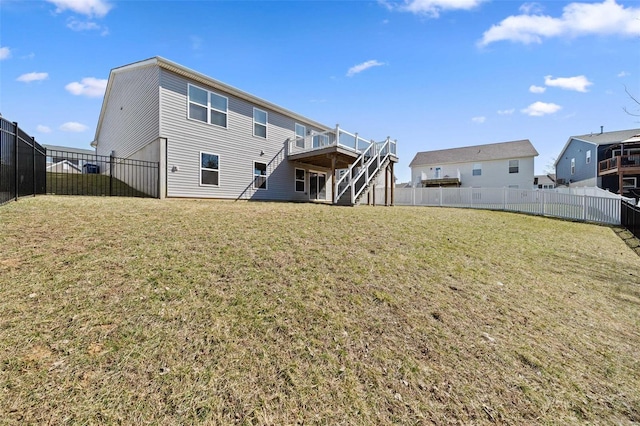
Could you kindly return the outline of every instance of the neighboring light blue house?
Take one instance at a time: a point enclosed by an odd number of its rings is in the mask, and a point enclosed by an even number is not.
[[[640,167],[640,146],[636,143],[629,142],[626,146],[623,142],[631,139],[640,133],[640,129],[634,129],[606,132],[601,128],[600,133],[593,133],[570,137],[560,153],[555,163],[556,175],[556,184],[560,186],[581,187],[598,187],[618,194],[622,185],[623,194],[637,197],[640,181],[640,170],[627,169],[612,167],[611,160],[620,157],[620,161],[638,161]]]
[[[393,203],[393,166],[397,162],[396,143],[388,138],[375,143],[337,127],[329,127],[160,57],[156,57],[111,70],[93,144],[99,155],[160,162],[160,197],[214,198],[293,201],[319,201],[352,205],[363,199],[380,181],[384,182],[387,205]]]

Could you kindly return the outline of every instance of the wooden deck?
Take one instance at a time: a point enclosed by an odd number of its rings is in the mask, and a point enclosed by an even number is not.
[[[450,178],[446,177],[447,178],[430,179],[422,180],[422,187],[459,187],[461,184],[460,180],[456,177]]]

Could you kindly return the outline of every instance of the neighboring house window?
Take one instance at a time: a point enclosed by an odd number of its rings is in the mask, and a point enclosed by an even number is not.
[[[219,155],[203,152],[201,152],[200,155],[201,159],[200,172],[200,185],[213,186],[219,186]]]
[[[591,160],[591,150],[587,150],[586,153],[586,164],[590,164]]]
[[[305,143],[304,139],[306,135],[306,127],[302,125],[295,123],[295,128],[296,146],[300,148],[304,148],[304,143]]]
[[[637,178],[635,177],[625,177],[627,178],[623,178],[623,188],[636,188],[637,186]]]
[[[227,126],[227,121],[228,99],[225,97],[189,84],[188,89],[189,104],[188,117],[192,119],[226,128]]]
[[[477,163],[473,165],[472,175],[475,176],[481,176],[482,174],[482,165],[479,163]]]
[[[509,160],[509,172],[510,174],[515,173],[519,173],[519,160]]]
[[[254,132],[254,136],[258,136],[263,138],[267,138],[267,112],[256,108],[253,109]]]
[[[254,189],[267,189],[267,167],[266,163],[254,162],[254,183],[253,185]]]
[[[576,169],[575,162],[575,158],[572,158],[571,161],[571,175],[575,174],[575,167]]]
[[[296,168],[295,171],[295,191],[298,192],[305,192],[305,189],[306,173],[304,169],[300,169]]]

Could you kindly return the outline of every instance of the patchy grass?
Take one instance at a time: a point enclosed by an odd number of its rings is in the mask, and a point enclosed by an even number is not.
[[[294,204],[42,196],[0,207],[0,414],[3,423],[246,424],[399,424],[575,423],[632,424],[640,421],[640,259],[610,228],[500,212],[436,208],[374,207],[341,208],[309,204]]]

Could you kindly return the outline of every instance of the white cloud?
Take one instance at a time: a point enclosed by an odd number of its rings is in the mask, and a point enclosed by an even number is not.
[[[529,92],[538,94],[543,93],[547,90],[545,89],[547,88],[539,86],[531,85],[529,89]]]
[[[545,76],[545,85],[552,87],[558,87],[562,89],[575,91],[582,92],[587,92],[587,87],[593,84],[583,75],[573,77],[563,78],[553,78],[549,75],[550,76]]]
[[[480,124],[484,123],[486,121],[486,117],[482,116],[476,116],[478,117],[474,117],[470,120],[475,123]]]
[[[625,71],[621,71],[621,72],[617,74],[617,77],[621,78],[624,77],[628,76],[631,74]]]
[[[39,133],[50,133],[53,131],[47,126],[41,125],[37,125],[36,130]]]
[[[48,77],[48,73],[42,72],[32,72],[30,73],[24,74],[18,77],[16,80],[22,82],[29,83],[35,81],[39,81],[46,80]]]
[[[11,52],[10,48],[6,47],[0,47],[0,60],[3,60],[8,58],[11,56]]]
[[[487,0],[405,0],[399,4],[386,1],[379,1],[384,5],[390,9],[404,11],[433,18],[438,18],[441,12],[453,10],[471,10]]]
[[[100,25],[95,22],[89,21],[81,21],[74,18],[69,18],[67,21],[67,27],[72,30],[77,32],[84,31],[100,31],[103,36],[110,34],[108,28]]]
[[[500,115],[512,115],[515,111],[515,109],[511,108],[513,109],[499,110],[496,112]]]
[[[87,126],[77,122],[66,122],[60,126],[60,130],[64,131],[65,132],[72,132],[77,133],[86,131],[88,128]]]
[[[81,82],[73,82],[66,85],[65,88],[66,90],[74,95],[81,95],[89,97],[100,97],[104,95],[106,89],[107,83],[107,79],[97,79],[92,77],[82,78]]]
[[[370,60],[354,66],[349,69],[346,75],[349,77],[351,77],[361,72],[373,67],[385,65],[385,64],[376,60]]]
[[[532,116],[543,116],[548,114],[552,114],[558,111],[562,108],[561,106],[553,103],[536,102],[521,110],[521,112],[527,115]]]
[[[60,13],[66,10],[70,10],[76,13],[90,17],[96,17],[100,18],[106,16],[113,6],[106,1],[102,0],[46,0],[51,3],[52,3],[57,7],[56,12]]]
[[[640,35],[640,8],[627,7],[617,4],[615,0],[605,0],[601,3],[571,3],[564,7],[561,18],[543,15],[536,9],[521,9],[524,14],[508,17],[485,32],[478,45],[482,47],[494,42],[506,40],[527,44],[534,43],[541,43],[544,38],[565,36],[574,37],[586,35],[609,35],[636,36]]]

